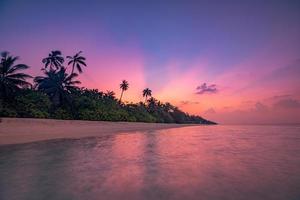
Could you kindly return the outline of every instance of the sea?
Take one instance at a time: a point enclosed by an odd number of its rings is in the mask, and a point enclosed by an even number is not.
[[[0,200],[115,200],[119,199],[126,200],[242,200],[300,200],[300,126],[296,125],[279,126],[271,125],[217,125],[213,126],[195,126],[140,132],[118,133],[107,136],[78,139],[63,139],[13,145],[0,145]]]

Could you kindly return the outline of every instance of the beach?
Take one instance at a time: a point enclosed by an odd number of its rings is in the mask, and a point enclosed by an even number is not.
[[[183,127],[186,126],[196,126],[191,124],[172,124],[152,123],[130,122],[115,122],[70,120],[41,119],[21,118],[1,118],[0,129],[0,145],[17,144],[33,142],[46,140],[59,139],[67,139],[65,138],[73,139],[87,137],[94,137],[114,134],[119,133],[123,133],[141,131],[146,131],[162,129]]]

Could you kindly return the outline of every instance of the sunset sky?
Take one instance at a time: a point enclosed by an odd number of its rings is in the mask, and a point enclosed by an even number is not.
[[[29,73],[33,75],[40,75],[43,65],[41,61],[52,50],[61,50],[65,56],[74,54],[81,50],[86,58],[88,66],[79,78],[84,87],[102,90],[114,90],[119,98],[119,83],[124,79],[128,80],[130,87],[124,94],[124,101],[142,101],[142,90],[146,87],[151,88],[154,97],[164,102],[169,101],[188,113],[197,114],[220,123],[275,124],[300,123],[300,1],[268,1],[264,4],[259,1],[187,1],[147,1],[126,1],[107,1],[25,0],[0,0],[0,51],[8,51],[20,57],[20,63],[25,63],[31,66]]]

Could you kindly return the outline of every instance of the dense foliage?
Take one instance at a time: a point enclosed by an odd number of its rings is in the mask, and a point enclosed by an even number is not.
[[[169,103],[163,103],[152,97],[152,91],[148,88],[142,91],[145,98],[145,102],[125,104],[121,101],[124,92],[129,89],[129,83],[125,80],[121,81],[120,88],[122,91],[121,96],[118,100],[113,91],[102,92],[95,89],[79,88],[80,81],[76,80],[78,74],[73,72],[76,70],[82,74],[82,66],[86,66],[85,59],[80,52],[73,56],[67,56],[68,62],[71,72],[70,74],[67,73],[68,67],[63,66],[65,60],[60,51],[52,51],[48,56],[41,61],[46,65],[42,70],[45,75],[35,77],[32,84],[26,81],[32,77],[20,71],[30,68],[24,64],[15,64],[18,58],[10,56],[7,52],[3,52],[0,67],[0,117],[19,117],[42,118],[67,119],[90,120],[117,121],[144,122],[175,123],[190,123],[215,124],[198,116],[188,115]]]

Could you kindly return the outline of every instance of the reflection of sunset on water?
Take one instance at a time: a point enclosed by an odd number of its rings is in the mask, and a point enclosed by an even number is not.
[[[0,147],[0,160],[5,161],[0,163],[0,176],[6,178],[0,180],[1,195],[15,199],[22,196],[32,197],[33,194],[37,199],[96,199],[100,198],[107,199],[197,199],[208,199],[296,199],[299,195],[298,185],[300,184],[299,173],[299,126],[222,126],[200,126],[168,129],[157,131],[137,132],[74,140],[59,140],[19,145],[9,145]]]

